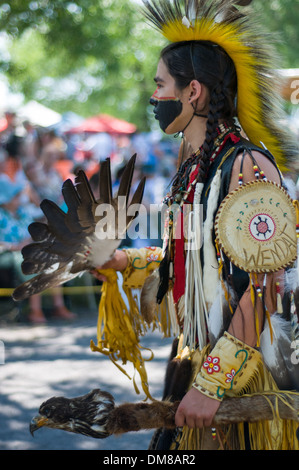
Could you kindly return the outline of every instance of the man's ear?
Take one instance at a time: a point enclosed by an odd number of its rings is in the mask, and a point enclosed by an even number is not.
[[[203,88],[201,83],[196,80],[192,80],[189,85],[189,102],[192,103],[197,102],[200,97],[202,93]]]

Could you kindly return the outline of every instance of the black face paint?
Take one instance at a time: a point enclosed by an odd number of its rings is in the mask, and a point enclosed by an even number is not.
[[[150,104],[154,105],[154,111],[155,119],[157,119],[162,130],[165,132],[171,123],[181,114],[183,106],[181,101],[175,98],[171,99],[167,99],[159,100],[155,98],[151,98]]]

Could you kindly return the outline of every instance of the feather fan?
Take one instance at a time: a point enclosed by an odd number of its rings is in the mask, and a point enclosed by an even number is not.
[[[129,197],[136,158],[135,154],[129,161],[122,175],[117,195],[113,198],[112,191],[110,161],[109,159],[101,163],[99,178],[99,186],[100,198],[96,200],[85,173],[81,170],[76,177],[74,183],[69,179],[63,183],[62,190],[63,196],[68,209],[66,213],[50,200],[44,200],[40,205],[48,223],[33,222],[28,228],[33,242],[23,248],[22,253],[23,257],[22,270],[24,274],[34,276],[15,289],[13,295],[14,300],[19,301],[52,287],[60,285],[76,277],[83,272],[102,266],[111,259],[115,251],[119,246],[130,223],[137,216],[137,212],[129,216],[129,208],[141,203],[144,191],[145,179],[141,180],[129,205]],[[110,207],[112,209],[109,218],[106,214]],[[109,229],[113,235],[109,237]],[[120,219],[123,223],[119,224]]]

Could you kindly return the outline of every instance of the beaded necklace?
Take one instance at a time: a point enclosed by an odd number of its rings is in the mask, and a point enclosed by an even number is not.
[[[173,180],[171,191],[166,196],[163,202],[168,206],[175,204],[183,205],[187,200],[192,190],[199,180],[195,179],[190,185],[189,180],[191,172],[196,166],[200,165],[203,151],[203,145],[184,162],[181,165],[176,175]],[[228,126],[226,123],[218,125],[217,132],[218,135],[215,140],[213,150],[209,162],[209,167],[215,159],[226,141],[227,137],[231,134],[239,134],[239,129],[234,126]]]

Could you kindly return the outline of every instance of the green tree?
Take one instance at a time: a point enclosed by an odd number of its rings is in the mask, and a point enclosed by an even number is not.
[[[26,99],[36,99],[60,112],[70,110],[85,116],[106,112],[128,120],[137,124],[140,130],[148,130],[152,123],[151,113],[148,112],[148,101],[153,89],[153,78],[160,49],[164,44],[163,38],[146,25],[144,20],[138,11],[139,7],[135,0],[13,0],[9,2],[0,0],[0,30],[7,40],[7,49],[0,62],[0,69],[8,78],[13,89],[24,93]],[[282,66],[292,68],[299,67],[299,58],[297,52],[297,45],[299,41],[299,17],[298,0],[254,0],[253,5],[259,19],[268,30],[278,33],[281,40],[277,47],[283,58]]]
[[[8,4],[0,0],[0,28],[6,35],[9,55],[0,64],[14,90],[23,92],[27,99],[37,99],[60,112],[70,110],[85,115],[108,112],[136,123],[141,130],[147,130],[149,126],[149,116],[147,112],[149,97],[153,91],[153,80],[158,54],[164,41],[146,25],[137,12],[136,4],[127,0],[119,0],[115,2],[108,0],[99,1],[85,0],[76,3],[63,0],[51,1],[15,1]]]
[[[277,48],[281,58],[283,68],[299,68],[299,62],[298,46],[299,42],[299,30],[298,26],[299,22],[299,0],[253,0],[253,7],[257,14],[259,21],[264,24],[266,29],[272,32],[277,38]]]

